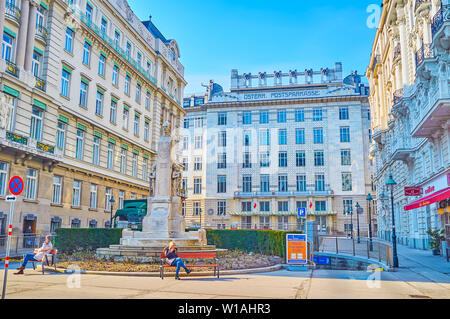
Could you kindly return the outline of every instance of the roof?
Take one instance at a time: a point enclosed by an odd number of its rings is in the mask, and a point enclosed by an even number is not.
[[[159,30],[153,23],[151,20],[147,20],[149,21],[142,21],[143,25],[150,31],[155,38],[159,38],[160,39],[165,43],[171,42],[169,41],[171,40],[167,40],[164,36]]]

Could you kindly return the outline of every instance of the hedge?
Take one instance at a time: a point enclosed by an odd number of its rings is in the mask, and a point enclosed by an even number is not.
[[[296,231],[291,232],[268,230],[206,230],[208,244],[214,245],[218,248],[222,248],[232,250],[238,250],[282,257],[285,258],[286,252],[286,234],[301,234],[304,232]]]
[[[85,250],[95,250],[98,248],[106,248],[111,245],[120,244],[120,240],[122,236],[122,229],[116,228],[89,228],[85,229],[81,228],[61,228],[55,230],[56,234],[53,241],[55,246],[59,252],[70,253],[74,251]]]

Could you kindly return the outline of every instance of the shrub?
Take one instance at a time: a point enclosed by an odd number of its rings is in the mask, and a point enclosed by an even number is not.
[[[258,253],[260,254],[277,256],[285,258],[286,250],[286,233],[301,234],[303,233],[298,231],[291,232],[268,230],[207,230],[207,236],[208,244],[214,245],[218,248]]]
[[[110,245],[119,244],[122,236],[122,229],[110,228],[90,228],[86,229],[76,228],[61,228],[55,230],[57,236],[53,238],[53,243],[60,253],[71,253],[84,250],[91,251],[101,248],[109,247]]]

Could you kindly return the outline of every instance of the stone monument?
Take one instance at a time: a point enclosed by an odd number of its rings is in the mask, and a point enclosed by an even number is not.
[[[101,257],[139,257],[156,257],[155,253],[160,253],[163,247],[167,246],[170,241],[175,241],[180,250],[209,250],[215,248],[212,246],[208,246],[206,242],[206,235],[204,230],[200,230],[196,232],[186,232],[184,218],[181,214],[181,197],[182,165],[176,163],[173,157],[173,147],[174,142],[171,135],[169,122],[164,122],[162,129],[162,133],[158,145],[158,153],[155,164],[153,164],[150,176],[150,196],[147,205],[147,215],[143,220],[142,231],[134,231],[127,229],[123,230],[120,245],[111,245],[110,248],[102,248],[97,250],[97,254]]]

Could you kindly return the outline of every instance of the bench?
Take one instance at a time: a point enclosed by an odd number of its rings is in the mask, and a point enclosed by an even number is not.
[[[177,253],[178,257],[184,259],[214,259],[215,264],[188,265],[185,267],[191,268],[195,267],[200,268],[214,267],[214,276],[219,278],[220,274],[220,269],[216,252],[181,252]],[[160,269],[160,278],[164,280],[164,269],[172,267],[174,268],[177,266],[171,266],[166,264],[165,261],[166,257],[163,251],[160,256],[161,260]]]
[[[42,274],[44,274],[44,266],[45,262],[50,267],[49,258],[51,255],[52,262],[52,266],[54,266],[55,272],[57,271],[56,266],[56,261],[57,251],[56,249],[52,249],[49,253],[45,255],[43,260],[41,261],[28,261],[33,264],[33,269],[35,270],[36,268],[35,263],[42,263]],[[34,251],[35,255],[38,251],[38,249],[35,249]],[[25,259],[25,256],[24,257]]]

